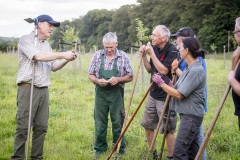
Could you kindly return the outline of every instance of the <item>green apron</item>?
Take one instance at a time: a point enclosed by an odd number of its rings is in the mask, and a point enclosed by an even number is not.
[[[121,134],[121,109],[123,104],[122,103],[121,89],[118,83],[112,87],[109,83],[107,86],[103,87],[97,84],[95,90],[95,106],[94,110],[95,120],[95,141],[94,148],[96,151],[96,155],[98,155],[102,153],[107,150],[108,146],[106,139],[107,134],[108,118],[108,114],[110,110],[110,116],[112,124],[113,143],[116,143],[118,139]],[[104,55],[105,54],[101,55],[101,62],[99,72],[99,79],[103,79],[107,80],[114,76],[114,77],[118,77],[119,76],[119,72],[117,66],[118,56],[116,59],[115,57],[113,68],[112,70],[104,70]],[[124,150],[126,146],[126,141],[124,136],[123,136],[121,145],[119,153],[124,155]]]

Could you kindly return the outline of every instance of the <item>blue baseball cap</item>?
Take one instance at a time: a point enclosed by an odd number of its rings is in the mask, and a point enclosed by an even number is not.
[[[60,26],[60,22],[55,21],[52,19],[53,18],[48,15],[41,15],[37,17],[39,23],[40,22],[47,22],[53,24],[54,27],[59,27]]]

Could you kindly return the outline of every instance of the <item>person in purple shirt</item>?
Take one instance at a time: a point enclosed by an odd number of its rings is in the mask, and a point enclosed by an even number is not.
[[[175,42],[177,46],[178,51],[180,48],[180,44],[181,44],[183,39],[187,37],[195,37],[196,39],[196,35],[194,31],[190,28],[182,28],[178,30],[177,33],[171,35],[171,37],[175,37],[174,43]],[[179,77],[180,76],[182,72],[185,68],[187,64],[181,57],[179,53],[177,60],[174,61],[172,65],[172,66],[175,70],[175,71]],[[204,139],[203,132],[203,127],[202,123],[200,127],[199,138],[199,145],[201,145]],[[203,57],[197,57],[198,60],[202,62],[202,66],[204,69],[207,76],[206,64],[204,58],[205,57],[203,54]],[[207,112],[207,83],[206,81],[205,88],[205,112]],[[205,149],[203,156],[202,157],[203,160],[206,160],[207,158],[207,154]]]

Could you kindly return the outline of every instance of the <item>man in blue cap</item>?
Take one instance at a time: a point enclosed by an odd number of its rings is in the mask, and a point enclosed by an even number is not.
[[[11,160],[18,159],[24,159],[25,153],[25,143],[27,139],[28,124],[29,116],[29,105],[31,90],[32,70],[35,69],[34,80],[33,96],[32,103],[32,107],[31,126],[33,126],[32,144],[31,159],[43,159],[43,147],[45,136],[47,132],[48,127],[49,109],[49,97],[48,86],[52,84],[49,82],[50,76],[51,71],[56,71],[60,69],[65,66],[68,62],[76,59],[77,57],[76,53],[72,52],[73,51],[54,53],[52,52],[52,48],[46,40],[50,35],[53,30],[53,26],[55,27],[59,27],[60,23],[53,20],[50,16],[46,15],[41,15],[37,17],[38,21],[38,29],[37,34],[38,36],[35,44],[35,33],[33,32],[30,34],[22,36],[19,41],[18,46],[18,52],[19,66],[17,80],[18,89],[17,96],[17,107],[16,120],[17,124],[16,129],[14,144],[14,154],[11,158]],[[35,63],[35,68],[33,68],[33,63]],[[62,59],[61,61],[57,61],[57,59]]]

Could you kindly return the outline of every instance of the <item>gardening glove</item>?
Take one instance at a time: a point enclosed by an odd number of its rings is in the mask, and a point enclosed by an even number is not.
[[[165,82],[167,84],[170,86],[172,86],[173,82],[172,84],[171,78],[170,80],[169,77],[167,75],[163,74],[162,73],[161,77]]]
[[[165,82],[160,75],[156,74],[154,74],[152,78],[152,80],[159,86],[157,87],[161,87],[162,84],[165,83]]]
[[[176,58],[172,63],[171,69],[171,73],[174,74],[176,70],[175,68],[175,70],[173,69],[175,66],[178,67],[178,62]]]

